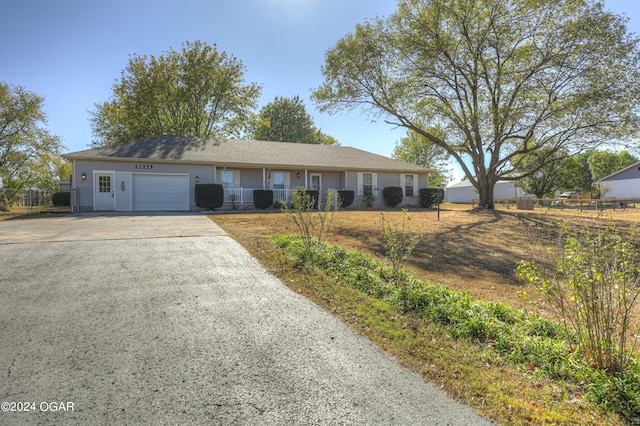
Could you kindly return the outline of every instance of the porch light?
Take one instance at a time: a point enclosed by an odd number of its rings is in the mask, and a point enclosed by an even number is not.
[[[300,173],[298,170],[297,175],[298,179],[300,177]]]
[[[199,176],[196,176],[195,178],[195,182],[198,183],[199,183]]]
[[[81,178],[84,182],[85,181],[87,177],[86,175],[87,174],[83,172],[81,176]]]

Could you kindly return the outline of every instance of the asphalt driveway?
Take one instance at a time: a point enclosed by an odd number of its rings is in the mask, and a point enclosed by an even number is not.
[[[210,220],[201,214],[159,215],[92,215],[59,218],[3,221],[0,226],[0,424],[202,424],[223,425],[316,424],[471,425],[489,424],[471,409],[454,402],[418,376],[401,367],[324,310],[296,294],[270,275],[243,249]]]

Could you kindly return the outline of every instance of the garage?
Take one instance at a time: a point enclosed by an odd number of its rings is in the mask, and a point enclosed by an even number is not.
[[[189,210],[189,175],[175,174],[132,174],[132,206],[134,211],[185,211]]]

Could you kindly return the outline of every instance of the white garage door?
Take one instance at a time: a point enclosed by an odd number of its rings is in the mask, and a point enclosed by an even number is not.
[[[172,175],[150,174],[134,174],[132,181],[132,192],[133,210],[138,211],[163,210],[175,210],[182,211],[189,210],[189,179],[188,175]]]

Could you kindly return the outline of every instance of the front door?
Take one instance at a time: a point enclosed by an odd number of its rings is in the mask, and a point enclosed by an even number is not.
[[[95,174],[95,181],[96,188],[95,193],[95,210],[115,210],[115,200],[113,184],[113,175],[109,174]]]
[[[318,191],[320,195],[320,198],[322,198],[322,175],[313,173],[311,175],[310,173],[311,183],[311,190]]]

